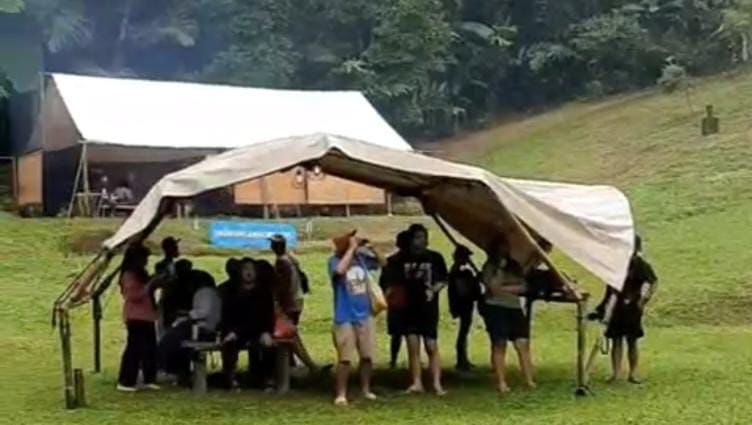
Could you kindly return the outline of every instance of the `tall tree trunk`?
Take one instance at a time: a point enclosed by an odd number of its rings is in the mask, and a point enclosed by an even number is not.
[[[120,22],[118,38],[117,38],[113,55],[111,66],[113,72],[117,73],[125,66],[125,42],[127,38],[132,8],[134,0],[126,0],[123,10],[123,15]]]
[[[749,41],[748,36],[746,33],[742,33],[741,36],[741,60],[743,63],[747,63],[749,59]]]

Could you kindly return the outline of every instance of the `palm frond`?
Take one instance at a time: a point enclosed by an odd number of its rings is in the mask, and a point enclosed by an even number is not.
[[[0,13],[19,13],[23,11],[25,7],[25,3],[24,0],[0,0]]]

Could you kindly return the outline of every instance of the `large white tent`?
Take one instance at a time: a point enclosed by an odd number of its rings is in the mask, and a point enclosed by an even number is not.
[[[302,164],[316,164],[329,174],[387,189],[395,193],[418,198],[429,211],[436,214],[477,245],[486,249],[497,235],[504,234],[511,239],[515,255],[522,264],[527,264],[538,254],[537,247],[520,222],[555,245],[574,260],[612,287],[621,289],[633,249],[634,230],[630,207],[625,196],[615,188],[606,186],[591,186],[501,178],[479,168],[454,163],[416,153],[386,148],[349,138],[319,133],[311,135],[273,140],[226,152],[164,177],[152,189],[116,233],[103,244],[106,249],[114,249],[131,240],[146,236],[148,232],[161,218],[160,207],[164,200],[191,197],[210,190],[239,183]]]
[[[318,133],[337,134],[396,150],[411,151],[411,147],[384,119],[361,93],[356,91],[309,91],[268,89],[199,83],[85,76],[53,73],[49,75],[41,109],[33,135],[15,154],[19,161],[19,194],[17,202],[21,205],[42,205],[48,214],[56,214],[71,203],[75,192],[90,192],[89,183],[98,181],[99,174],[107,174],[112,183],[131,179],[135,164],[139,167],[138,178],[130,182],[138,196],[144,193],[160,176],[211,155],[230,149],[276,139]],[[254,188],[258,182],[237,188],[235,202],[257,205],[287,205],[292,198],[296,203],[335,204],[384,204],[384,192],[345,181],[334,186],[341,195],[321,201],[318,189],[292,191],[289,176],[269,176],[267,184],[276,190]],[[331,179],[326,185],[313,182],[313,186],[332,186]],[[272,195],[258,196],[258,192]],[[273,195],[283,199],[270,199]]]
[[[411,150],[410,146],[380,115],[359,91],[305,91],[269,89],[197,83],[83,76],[64,74],[50,74],[83,140],[89,143],[162,148],[234,148],[285,137],[300,136],[320,132],[340,135],[399,150]]]

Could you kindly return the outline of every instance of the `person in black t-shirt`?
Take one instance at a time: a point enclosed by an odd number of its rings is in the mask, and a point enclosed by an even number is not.
[[[469,360],[467,352],[467,341],[472,322],[476,304],[481,295],[481,287],[477,276],[470,263],[470,257],[472,253],[467,247],[460,245],[455,249],[453,257],[454,262],[449,273],[449,281],[448,292],[450,311],[454,319],[459,318],[459,326],[456,344],[456,370],[468,371],[474,367]]]
[[[441,365],[437,342],[437,333],[439,313],[439,307],[438,300],[440,291],[447,283],[448,278],[446,265],[442,256],[438,253],[428,249],[428,231],[423,225],[415,224],[410,227],[411,239],[411,246],[409,254],[403,257],[400,261],[402,272],[402,281],[405,286],[406,306],[404,320],[404,330],[407,337],[409,357],[409,363],[412,382],[407,391],[411,393],[422,393],[424,389],[421,377],[420,344],[422,340],[429,358],[433,389],[439,395],[445,394],[441,382]]]
[[[606,337],[612,340],[612,375],[608,382],[617,381],[621,376],[623,353],[623,343],[626,339],[628,350],[629,373],[628,382],[640,384],[637,374],[639,358],[638,340],[644,336],[644,331],[641,322],[645,306],[651,299],[657,288],[658,279],[652,267],[642,256],[641,243],[641,237],[635,236],[635,251],[629,265],[628,273],[621,292],[617,292],[614,288],[608,287],[601,303],[596,309],[594,316],[598,318],[604,318],[607,307],[612,297],[616,297],[606,332]]]
[[[388,256],[386,260],[386,264],[382,270],[379,283],[386,296],[388,306],[387,315],[387,326],[390,337],[390,368],[395,368],[405,333],[404,317],[406,313],[406,296],[402,270],[402,259],[409,253],[411,241],[411,235],[409,231],[405,230],[396,235],[396,251]]]

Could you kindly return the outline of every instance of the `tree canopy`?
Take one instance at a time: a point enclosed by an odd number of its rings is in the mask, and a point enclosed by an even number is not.
[[[666,75],[702,75],[722,70],[748,60],[752,33],[752,0],[217,0],[0,0],[0,14],[11,14],[34,22],[43,44],[47,71],[72,72],[100,75],[189,80],[278,88],[362,90],[391,123],[410,136],[435,136],[449,134],[463,128],[481,125],[504,110],[529,108],[586,96],[598,96],[667,82]]]

